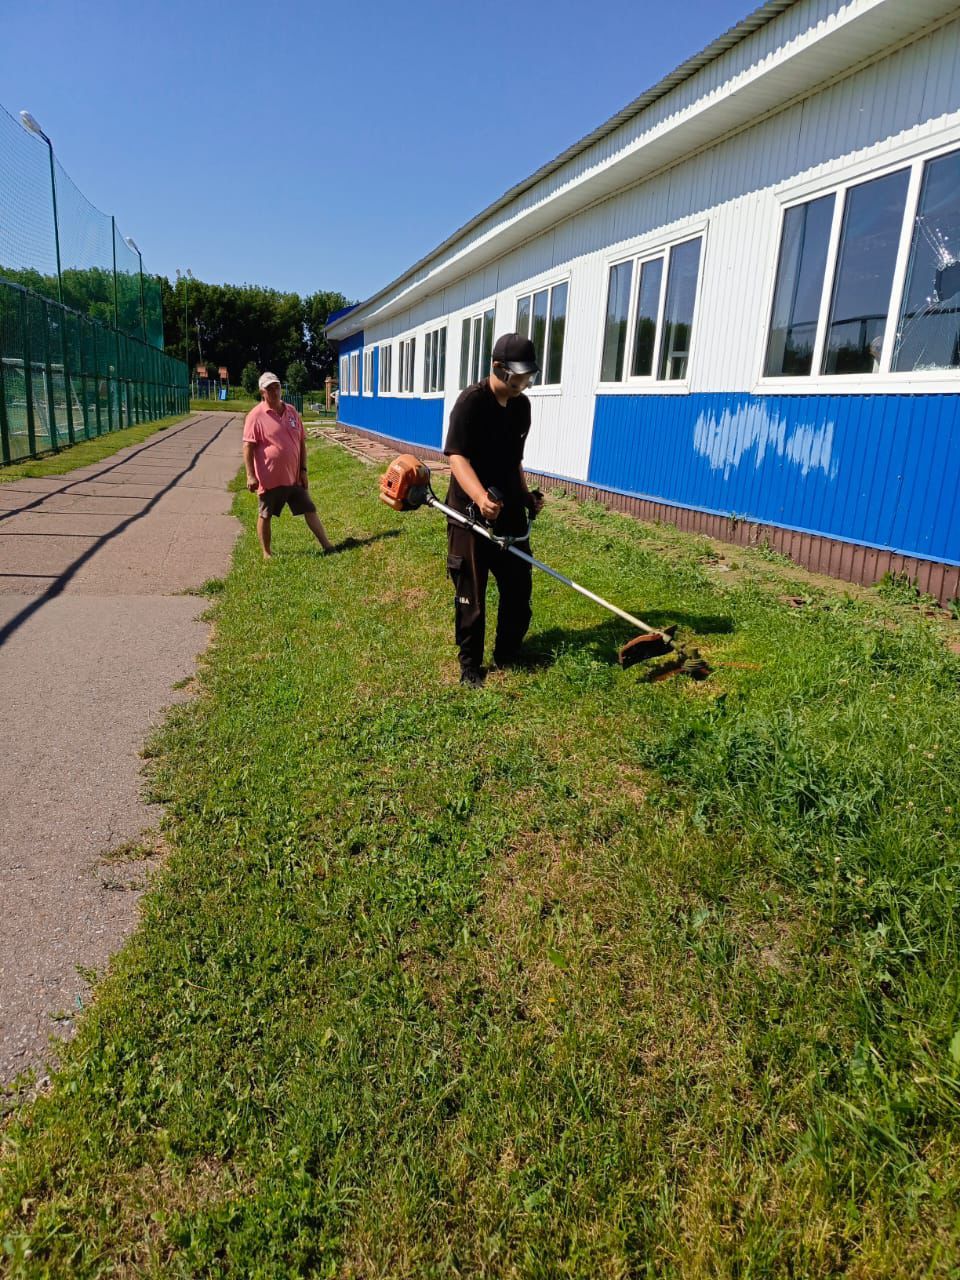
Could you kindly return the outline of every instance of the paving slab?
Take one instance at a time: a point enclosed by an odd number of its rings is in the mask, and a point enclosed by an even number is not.
[[[8,1082],[29,1066],[43,1073],[56,1048],[49,1037],[69,1035],[89,991],[78,967],[100,972],[137,920],[137,902],[151,870],[148,861],[110,861],[110,850],[138,841],[160,818],[141,796],[140,749],[168,706],[187,695],[171,687],[190,675],[208,638],[204,597],[179,594],[227,572],[239,525],[231,515],[227,485],[241,465],[242,416],[204,413],[77,473],[0,485],[0,679],[4,693],[4,750],[0,754],[0,875],[3,927],[0,931],[0,1081]]]

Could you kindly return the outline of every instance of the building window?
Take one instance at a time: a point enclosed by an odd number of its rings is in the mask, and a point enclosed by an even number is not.
[[[960,368],[960,151],[952,151],[785,209],[764,370],[767,377],[830,376],[928,372]],[[918,193],[915,213],[906,206],[913,176]],[[896,314],[897,322],[892,335],[890,319]]]
[[[817,324],[823,291],[835,198],[832,194],[786,210],[784,218],[771,322],[764,371],[767,376],[808,375],[812,370]]]
[[[374,349],[371,347],[364,349],[363,366],[363,384],[362,389],[364,395],[373,395],[374,387],[373,367],[374,361]]]
[[[476,316],[464,318],[462,325],[460,371],[460,390],[483,379],[489,372],[493,342],[493,334],[495,315],[494,309],[490,309]]]
[[[380,347],[379,356],[379,394],[389,394],[392,390],[392,345],[385,344]]]
[[[402,393],[413,394],[414,384],[415,336],[401,341],[399,345],[398,382],[398,391]]]
[[[701,255],[702,238],[696,237],[673,245],[659,253],[612,266],[610,271],[602,347],[600,381],[605,382],[632,380],[682,381],[687,378]]]
[[[360,393],[359,370],[359,352],[355,351],[349,355],[350,371],[350,394],[356,395]]]
[[[929,161],[925,166],[911,241],[911,245],[891,367],[895,371],[913,371],[960,368],[960,150],[950,154]]]
[[[568,290],[568,284],[563,282],[518,298],[516,316],[516,331],[526,337],[532,338],[541,370],[539,384],[560,384],[561,378]]]
[[[339,395],[350,395],[349,358],[347,355],[340,357],[339,364]]]
[[[444,392],[446,349],[446,327],[426,332],[424,350],[424,369],[423,386],[424,394]]]
[[[613,266],[610,273],[601,365],[601,382],[621,381],[623,374],[633,262]]]
[[[822,369],[825,374],[873,373],[879,370],[910,171],[905,169],[849,189],[846,195],[833,292],[827,324]]]

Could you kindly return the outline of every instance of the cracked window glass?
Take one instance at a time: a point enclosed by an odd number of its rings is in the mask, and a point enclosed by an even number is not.
[[[904,295],[891,367],[897,371],[914,371],[960,367],[960,151],[930,161],[925,165],[913,234]]]

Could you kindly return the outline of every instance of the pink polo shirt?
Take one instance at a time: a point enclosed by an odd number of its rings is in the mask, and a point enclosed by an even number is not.
[[[301,420],[295,409],[284,402],[279,412],[273,412],[263,400],[249,412],[245,420],[242,442],[254,444],[253,466],[259,493],[281,486],[299,484],[299,478],[302,443],[306,436]]]

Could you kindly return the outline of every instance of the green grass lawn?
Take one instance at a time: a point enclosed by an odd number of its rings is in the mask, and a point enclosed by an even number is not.
[[[457,685],[443,522],[428,511],[399,516],[377,503],[374,470],[323,442],[311,452],[313,489],[331,538],[358,537],[361,546],[323,559],[300,520],[278,521],[271,565],[261,563],[252,529],[254,499],[238,491],[235,508],[248,526],[227,581],[208,584],[216,630],[191,703],[175,709],[149,749],[150,798],[165,803],[168,854],[144,903],[142,926],[112,964],[52,1086],[5,1124],[0,1233],[10,1276],[411,1277],[953,1277],[960,1266],[960,992],[958,973],[960,659],[944,645],[952,624],[866,592],[815,581],[779,562],[554,497],[536,526],[535,554],[658,626],[674,620],[715,669],[703,684],[618,668],[614,655],[631,631],[549,578],[536,579],[532,670],[492,676],[481,692]]]
[[[14,480],[62,474],[77,468],[90,465],[114,454],[125,447],[139,443],[161,430],[184,421],[186,415],[176,415],[132,426],[66,447],[55,453],[48,453],[41,457],[0,467],[0,484]]]
[[[190,403],[191,412],[208,411],[232,413],[245,415],[258,401],[256,398],[243,396],[223,401],[212,399],[203,399],[191,398]]]

